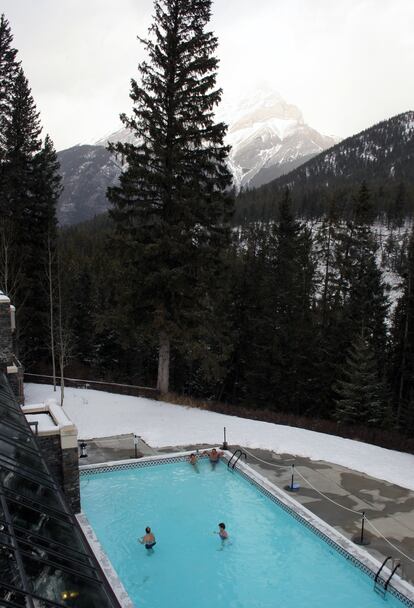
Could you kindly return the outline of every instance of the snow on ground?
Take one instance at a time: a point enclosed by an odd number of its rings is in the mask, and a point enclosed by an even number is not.
[[[250,448],[259,448],[325,461],[343,466],[398,485],[414,491],[414,455],[386,449],[356,441],[297,428],[241,418],[147,399],[120,395],[85,389],[65,388],[64,411],[77,426],[80,438],[87,439],[130,433],[138,434],[152,447],[183,446],[202,443],[221,445],[224,426],[227,430],[227,439],[230,444],[237,444]],[[53,387],[47,385],[25,384],[26,404],[37,403],[54,397],[60,399],[60,392],[53,393]]]

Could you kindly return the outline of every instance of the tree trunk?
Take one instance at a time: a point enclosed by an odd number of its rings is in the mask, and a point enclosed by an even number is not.
[[[55,351],[54,328],[54,312],[53,289],[53,279],[52,260],[52,256],[50,234],[48,236],[48,268],[47,275],[48,273],[49,293],[49,304],[50,326],[50,343],[52,363],[52,370],[54,391],[56,392],[56,370]]]
[[[59,342],[59,354],[60,376],[60,382],[61,396],[60,405],[63,406],[64,400],[64,378],[65,356],[65,344],[63,327],[62,312],[61,280],[60,261],[59,254],[57,260],[58,264],[57,271],[58,295],[58,320]]]
[[[63,408],[64,398],[64,391],[65,387],[64,380],[64,357],[62,353],[60,356],[60,373],[61,377],[60,392],[61,395],[60,404]]]
[[[406,358],[408,339],[409,322],[409,318],[411,298],[411,269],[409,269],[408,276],[408,294],[406,308],[406,312],[404,326],[403,348],[401,365],[400,372],[399,390],[398,397],[397,411],[396,416],[396,420],[397,426],[400,426],[402,407],[404,387],[404,382],[406,362]]]
[[[161,331],[159,335],[159,352],[158,369],[157,388],[162,395],[168,393],[169,387],[169,375],[170,353],[170,341],[169,337],[165,331]]]

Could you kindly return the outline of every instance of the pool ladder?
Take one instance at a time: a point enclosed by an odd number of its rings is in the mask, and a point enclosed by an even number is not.
[[[247,460],[247,454],[243,451],[240,449],[236,449],[229,460],[227,464],[228,468],[232,468],[234,471],[235,466],[240,458],[244,455],[245,460]],[[235,459],[233,463],[232,464],[233,459]]]
[[[392,556],[388,556],[383,562],[376,574],[374,580],[374,590],[383,597],[385,596],[389,584],[397,569],[401,566],[400,562],[394,562]],[[392,560],[391,569],[392,567],[391,573],[387,580],[380,578],[380,574],[382,570],[385,566],[388,560]]]

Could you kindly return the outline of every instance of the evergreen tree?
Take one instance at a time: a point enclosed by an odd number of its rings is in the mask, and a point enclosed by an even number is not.
[[[18,281],[10,281],[15,288],[15,293],[8,293],[16,305],[17,328],[19,333],[19,338],[18,342],[21,354],[26,356],[32,347],[30,343],[31,319],[25,308],[34,289],[40,289],[31,273],[30,267],[35,261],[31,258],[35,236],[31,228],[35,220],[34,211],[34,183],[35,177],[34,160],[41,147],[39,118],[27,81],[20,67],[15,80],[11,104],[11,118],[6,134],[6,148],[3,166],[3,213],[14,227],[14,238],[12,254],[19,262],[20,275]]]
[[[239,329],[244,339],[240,349],[244,372],[244,401],[250,405],[254,404],[294,413],[303,413],[312,401],[316,387],[313,365],[309,357],[312,340],[312,307],[314,266],[312,254],[312,244],[310,230],[296,221],[292,213],[289,193],[287,190],[279,206],[279,221],[272,224],[258,223],[250,241],[242,246],[246,251],[246,259],[249,263],[246,303],[250,303],[244,310],[241,319],[246,326]]]
[[[52,254],[56,237],[56,205],[60,190],[60,180],[56,155],[51,141],[48,136],[43,145],[40,137],[41,129],[38,113],[26,78],[20,65],[15,62],[16,51],[10,47],[12,39],[7,21],[2,17],[0,24],[0,67],[2,79],[0,90],[0,121],[2,128],[0,146],[0,196],[2,260],[1,278],[6,291],[16,306],[19,353],[29,367],[45,355],[49,332],[49,318],[48,256]],[[4,254],[7,250],[7,262]]]
[[[233,282],[231,290],[233,294],[232,304],[229,308],[233,324],[234,352],[230,373],[233,383],[232,392],[233,398],[253,406],[270,405],[273,391],[271,380],[272,356],[272,340],[274,332],[274,295],[271,278],[274,264],[275,234],[271,225],[258,222],[247,226],[242,232],[238,253],[238,266],[233,267]]]
[[[375,217],[375,212],[372,197],[367,185],[367,184],[364,180],[360,187],[358,195],[354,201],[353,210],[353,219],[356,225],[361,226],[371,225]]]
[[[340,371],[339,378],[334,386],[334,390],[338,396],[336,403],[335,416],[340,423],[365,424],[376,426],[384,425],[387,409],[384,395],[385,391],[384,386],[378,376],[378,366],[375,355],[366,339],[360,333],[352,342],[345,362]]]
[[[403,292],[399,300],[393,317],[392,338],[392,347],[389,376],[393,392],[393,403],[397,427],[409,429],[412,434],[414,430],[414,231],[412,229],[403,270],[402,288]]]
[[[11,119],[12,98],[15,80],[18,72],[19,63],[16,60],[17,50],[12,47],[13,39],[9,24],[3,13],[0,18],[0,173],[4,161],[7,148],[6,136],[9,130]],[[0,211],[4,212],[4,207],[2,204],[2,199],[0,199]],[[2,192],[2,184],[0,180],[0,196]]]
[[[26,285],[27,293],[26,304],[21,315],[22,319],[27,318],[26,347],[27,354],[31,357],[25,362],[31,365],[36,364],[46,356],[50,348],[53,352],[49,337],[55,329],[54,324],[56,301],[54,289],[57,271],[56,262],[57,230],[56,207],[62,189],[56,152],[50,137],[46,136],[41,149],[33,158],[33,172],[32,195],[27,216],[27,230],[30,231],[29,252],[24,265],[25,275],[31,279]]]
[[[376,257],[378,247],[371,223],[372,217],[372,206],[370,200],[370,193],[363,182],[358,197],[355,201],[352,221],[347,222],[342,230],[338,232],[338,243],[336,249],[336,262],[339,269],[339,276],[337,288],[337,299],[343,310],[337,323],[338,333],[337,343],[340,352],[344,353],[349,348],[353,335],[363,334],[374,350],[378,362],[380,374],[384,371],[387,336],[385,321],[389,305],[381,272]]]
[[[406,214],[406,187],[403,181],[398,184],[398,189],[389,212],[389,219],[393,227],[397,228],[401,228],[404,222],[404,217]]]
[[[226,129],[224,123],[214,123],[214,109],[221,97],[221,90],[215,87],[218,61],[214,54],[217,47],[217,37],[205,30],[211,15],[211,0],[156,0],[154,21],[148,39],[143,41],[150,61],[139,64],[140,83],[132,80],[131,97],[134,103],[133,116],[129,118],[122,114],[122,121],[136,136],[137,144],[119,143],[110,147],[112,151],[121,154],[128,164],[120,179],[120,186],[110,189],[108,194],[113,205],[112,216],[116,223],[118,243],[128,269],[130,283],[137,287],[133,298],[136,303],[135,316],[149,331],[158,335],[159,347],[158,388],[165,393],[169,386],[170,344],[183,345],[193,338],[197,326],[208,318],[209,301],[208,284],[219,279],[222,248],[229,242],[228,223],[233,204],[226,192],[232,180],[225,163],[228,149],[222,144]]]
[[[331,200],[326,213],[323,217],[320,226],[318,227],[315,239],[315,254],[318,260],[319,265],[319,269],[317,273],[320,294],[319,308],[321,312],[321,321],[322,327],[325,327],[329,320],[330,311],[335,304],[336,299],[337,269],[335,262],[336,241],[339,222],[337,212],[335,201]]]
[[[272,384],[275,388],[274,401],[278,409],[302,414],[316,395],[313,368],[310,352],[313,337],[312,302],[314,291],[314,274],[315,268],[312,253],[312,240],[310,230],[295,219],[292,213],[290,194],[287,189],[280,205],[279,220],[275,225],[276,246],[275,263],[272,280],[275,295],[274,320],[274,329],[272,349]]]

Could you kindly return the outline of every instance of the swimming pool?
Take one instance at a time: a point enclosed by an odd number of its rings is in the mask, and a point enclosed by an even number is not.
[[[151,462],[144,466],[120,465],[83,471],[81,478],[82,507],[102,546],[134,604],[138,606],[157,608],[273,608],[277,606],[285,608],[332,606],[336,608],[384,608],[384,599],[373,591],[373,580],[353,564],[348,554],[325,541],[320,534],[300,522],[242,474],[230,472],[223,461],[213,470],[209,462],[203,460],[198,463],[198,473],[187,461],[170,459],[169,463]],[[151,527],[158,541],[152,554],[136,541],[144,535],[146,525]],[[396,608],[412,604],[387,593],[385,604],[390,608]],[[230,538],[223,546],[216,532],[218,522],[225,522]]]

